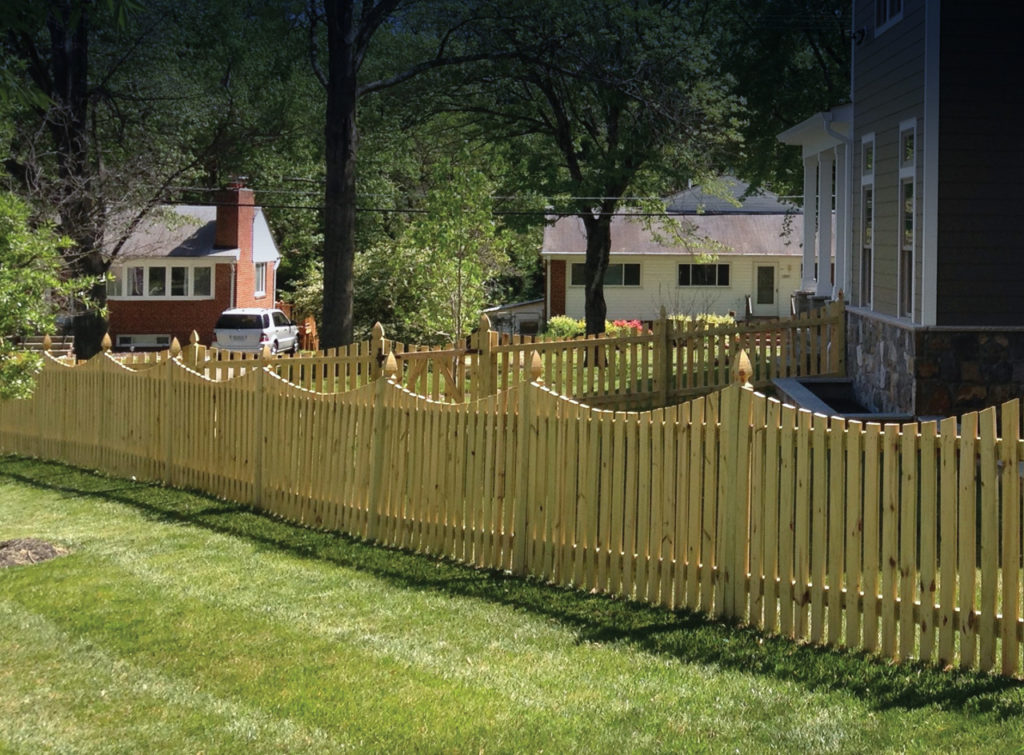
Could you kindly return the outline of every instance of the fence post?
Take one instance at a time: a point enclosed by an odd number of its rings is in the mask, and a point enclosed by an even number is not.
[[[837,374],[842,377],[847,377],[845,356],[846,340],[846,325],[844,293],[840,289],[837,301],[833,303],[833,311],[835,319],[833,330],[832,346],[835,354],[835,365]]]
[[[472,399],[479,400],[496,392],[496,354],[493,350],[497,339],[497,333],[492,330],[490,320],[486,314],[481,314],[477,332],[473,335],[472,342],[476,352],[473,356],[474,362]]]
[[[376,380],[381,378],[384,374],[384,364],[388,355],[385,351],[384,336],[385,335],[383,327],[379,321],[373,326],[369,348],[369,352],[372,358],[371,360],[370,375],[372,379]]]
[[[259,355],[254,391],[254,440],[255,444],[254,455],[254,489],[253,493],[254,505],[258,508],[262,508],[263,502],[264,477],[263,470],[263,454],[265,442],[264,433],[264,405],[266,360],[269,356],[269,349],[265,346]]]
[[[530,382],[519,386],[520,393],[516,428],[519,436],[517,440],[517,470],[515,494],[513,498],[514,511],[513,516],[513,546],[511,564],[511,573],[521,576],[526,575],[527,533],[528,522],[527,515],[531,473],[530,462],[531,434],[535,432],[536,413],[533,398],[534,387],[541,384],[542,365],[538,351],[532,351],[530,365]]]
[[[393,354],[389,353],[382,364],[382,374],[375,386],[375,396],[373,406],[372,435],[372,464],[369,495],[367,506],[367,538],[372,541],[377,541],[380,527],[381,512],[384,508],[384,486],[385,436],[387,426],[384,406],[389,388],[393,385],[397,374],[397,362]]]
[[[182,360],[185,365],[197,372],[202,372],[199,366],[205,363],[206,355],[206,347],[199,343],[199,337],[197,331],[193,330],[190,335],[188,346],[181,350]],[[173,343],[172,345],[172,354],[173,352]]]
[[[669,386],[672,378],[672,357],[670,347],[669,323],[666,308],[661,306],[658,320],[654,322],[653,335],[653,362],[654,368],[653,387],[659,407],[667,406]]]

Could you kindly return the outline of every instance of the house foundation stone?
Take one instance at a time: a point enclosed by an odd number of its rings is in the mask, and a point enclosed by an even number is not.
[[[923,417],[951,416],[995,406],[1024,394],[1024,329],[958,328],[920,328],[862,311],[848,310],[847,362],[858,400],[874,412],[908,413]]]

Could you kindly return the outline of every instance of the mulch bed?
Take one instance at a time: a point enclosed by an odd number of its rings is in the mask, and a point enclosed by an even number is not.
[[[52,544],[43,540],[32,538],[24,538],[0,542],[0,568],[14,566],[31,565],[52,559],[67,553],[67,549]]]

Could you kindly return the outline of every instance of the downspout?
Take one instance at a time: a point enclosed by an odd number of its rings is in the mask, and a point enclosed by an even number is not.
[[[229,299],[231,308],[237,307],[236,294],[236,288],[237,262],[231,262],[230,289],[230,295]]]

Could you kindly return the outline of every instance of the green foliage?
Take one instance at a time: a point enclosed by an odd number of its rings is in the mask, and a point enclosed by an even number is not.
[[[735,91],[744,98],[750,117],[742,124],[743,148],[735,152],[732,166],[755,187],[765,182],[779,195],[799,197],[802,193],[802,164],[800,150],[778,142],[777,135],[812,115],[849,101],[850,93],[851,18],[853,5],[849,0],[718,0],[708,5],[711,24],[717,34],[716,48],[723,67],[735,80]]]
[[[723,315],[711,313],[704,313],[695,315],[686,315],[678,314],[670,315],[669,319],[677,323],[686,324],[696,322],[708,327],[734,325],[736,321],[733,315]]]
[[[577,337],[585,334],[585,320],[578,320],[565,315],[558,315],[548,319],[544,333],[547,337],[556,340],[560,340]]]
[[[11,194],[0,193],[0,398],[24,397],[30,394],[34,385],[34,377],[41,365],[40,356],[17,348],[11,340],[19,336],[55,333],[55,312],[59,304],[70,298],[81,298],[93,282],[90,278],[64,280],[60,273],[62,266],[60,250],[69,244],[70,240],[56,236],[49,227],[31,228],[29,207]]]
[[[564,315],[553,316],[548,320],[544,333],[549,340],[562,340],[584,336],[586,332],[586,322],[582,319],[577,320]],[[604,333],[611,337],[625,337],[637,335],[643,333],[643,325],[639,320],[625,320],[605,321]]]

